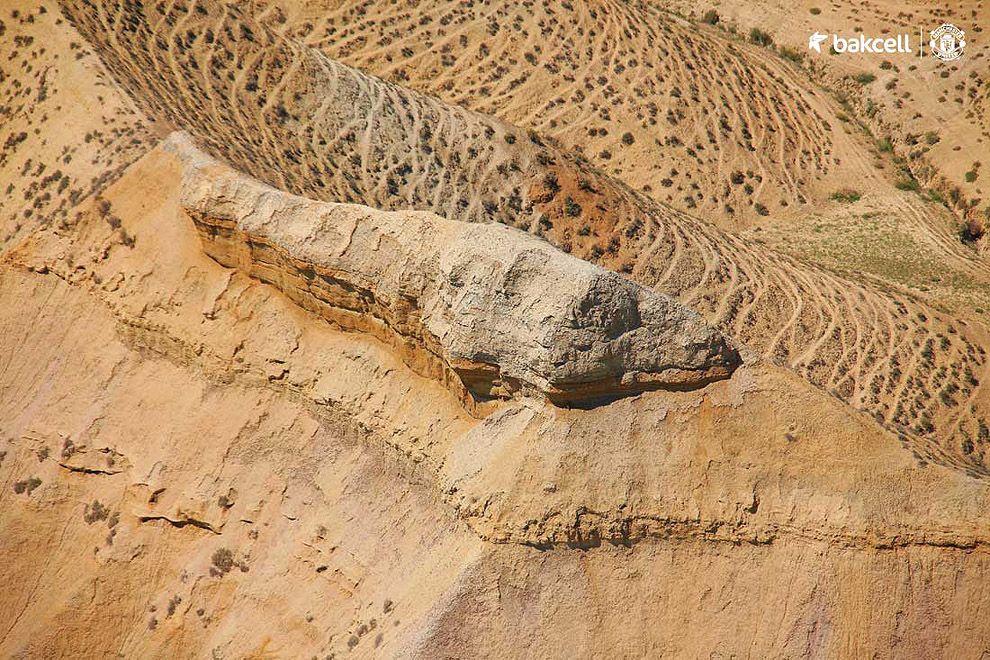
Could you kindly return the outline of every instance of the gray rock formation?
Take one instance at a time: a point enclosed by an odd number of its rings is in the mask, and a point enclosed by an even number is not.
[[[206,253],[219,262],[277,287],[298,304],[344,329],[370,333],[399,350],[410,366],[457,389],[467,404],[490,398],[540,394],[559,405],[586,405],[647,390],[695,388],[729,376],[741,360],[729,341],[694,312],[674,300],[558,250],[531,235],[505,226],[454,222],[427,212],[385,212],[358,205],[323,203],[284,193],[233,171],[200,152],[184,134],[174,134],[167,146],[186,162],[181,203],[198,228]]]

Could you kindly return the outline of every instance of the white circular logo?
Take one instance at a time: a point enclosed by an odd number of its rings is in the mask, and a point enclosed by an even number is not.
[[[963,54],[963,50],[966,44],[964,39],[965,33],[961,30],[950,24],[944,24],[930,32],[930,40],[929,44],[933,57],[945,62],[956,60]]]

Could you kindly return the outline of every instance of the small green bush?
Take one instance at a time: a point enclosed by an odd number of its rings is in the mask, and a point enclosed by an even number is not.
[[[754,27],[750,30],[749,39],[751,42],[761,46],[768,47],[773,44],[773,37],[768,33],[758,28]]]
[[[15,493],[20,494],[25,493],[29,495],[42,483],[41,479],[35,476],[33,476],[26,480],[19,481],[13,484],[13,489]]]
[[[576,217],[580,216],[582,212],[582,208],[580,204],[575,201],[572,197],[568,196],[565,199],[565,211],[569,217]]]
[[[895,184],[895,187],[900,190],[907,191],[917,192],[920,188],[919,184],[916,179],[910,178],[899,179]]]
[[[853,203],[861,199],[861,193],[855,190],[846,188],[834,192],[830,195],[830,199],[845,203]]]
[[[221,577],[227,573],[233,568],[235,563],[233,553],[225,547],[221,547],[214,552],[211,559],[212,563],[210,570],[211,575],[215,577]]]
[[[87,504],[84,513],[84,520],[88,525],[98,521],[102,521],[107,519],[110,512],[99,500],[94,500],[91,504]]]
[[[802,62],[804,57],[804,53],[797,49],[786,46],[781,46],[779,49],[780,54],[785,58],[796,63]]]

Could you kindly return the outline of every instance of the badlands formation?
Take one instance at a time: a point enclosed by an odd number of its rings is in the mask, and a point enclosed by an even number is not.
[[[13,657],[980,657],[990,650],[990,292],[984,162],[989,158],[984,3],[964,3],[943,14],[901,3],[705,3],[400,0],[6,0],[0,8],[0,551],[0,654]],[[808,54],[800,41],[816,29],[902,30],[943,20],[963,24],[972,38],[959,62]]]

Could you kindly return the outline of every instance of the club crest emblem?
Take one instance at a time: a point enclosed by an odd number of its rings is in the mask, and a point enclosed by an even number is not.
[[[945,62],[956,60],[963,54],[963,50],[966,44],[964,39],[965,33],[961,30],[950,24],[944,24],[930,32],[930,37],[929,46],[932,54],[935,58]]]

